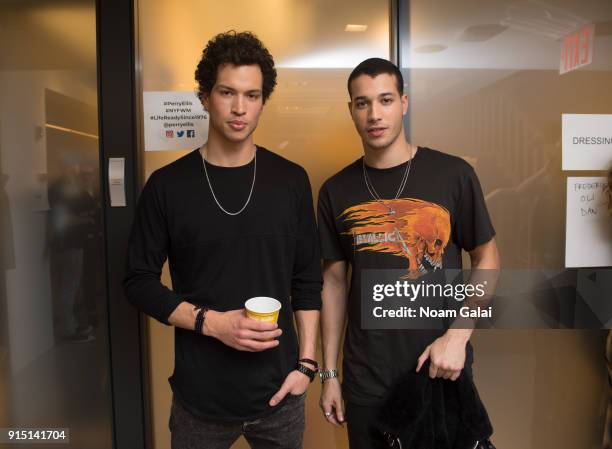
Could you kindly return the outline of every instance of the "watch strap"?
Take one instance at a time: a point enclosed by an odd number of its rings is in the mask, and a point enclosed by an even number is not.
[[[335,368],[330,370],[320,370],[319,374],[321,381],[321,383],[325,383],[325,381],[331,378],[338,378],[338,372]]]
[[[311,369],[300,363],[298,363],[295,369],[308,377],[309,377],[311,383],[313,381],[317,371]]]

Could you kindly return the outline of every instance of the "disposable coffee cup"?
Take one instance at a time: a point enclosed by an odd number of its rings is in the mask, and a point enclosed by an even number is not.
[[[270,297],[253,297],[245,302],[246,315],[250,318],[258,321],[276,323],[278,319],[279,310],[281,309],[282,305],[278,300]]]

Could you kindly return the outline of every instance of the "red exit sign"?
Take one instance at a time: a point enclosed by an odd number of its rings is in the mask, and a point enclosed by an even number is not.
[[[592,24],[586,26],[575,32],[563,38],[562,45],[560,67],[560,74],[566,73],[587,65],[591,64],[592,60],[594,39],[594,34],[595,26]]]

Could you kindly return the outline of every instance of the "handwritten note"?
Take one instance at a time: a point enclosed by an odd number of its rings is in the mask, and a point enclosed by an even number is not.
[[[601,177],[568,177],[567,182],[566,243],[565,267],[605,267],[612,266],[612,216],[608,211],[608,204],[609,200],[607,178]]]

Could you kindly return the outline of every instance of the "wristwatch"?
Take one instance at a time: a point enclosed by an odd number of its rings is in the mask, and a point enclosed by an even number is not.
[[[319,374],[321,381],[322,385],[327,380],[331,378],[338,378],[338,372],[335,368],[330,370],[320,370]]]
[[[309,377],[311,383],[313,381],[315,376],[317,372],[317,370],[313,370],[298,362],[298,363],[295,369],[308,377]]]

